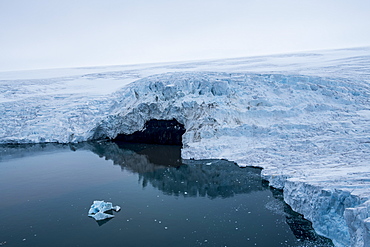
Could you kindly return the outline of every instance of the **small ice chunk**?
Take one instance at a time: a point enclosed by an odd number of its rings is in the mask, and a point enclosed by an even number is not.
[[[97,221],[115,217],[114,216],[114,215],[106,213],[107,211],[112,210],[119,211],[121,207],[117,206],[112,206],[112,203],[110,202],[98,201],[93,201],[93,203],[90,208],[88,214],[88,216],[93,218]]]

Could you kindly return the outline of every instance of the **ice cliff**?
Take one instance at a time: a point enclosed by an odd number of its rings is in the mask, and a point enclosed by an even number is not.
[[[0,73],[0,143],[78,142],[106,138],[114,138],[119,134],[129,134],[142,129],[147,121],[153,119],[170,120],[175,119],[184,126],[182,157],[186,159],[224,158],[235,162],[241,166],[258,166],[263,168],[263,176],[274,187],[284,189],[284,200],[295,210],[310,220],[318,233],[332,239],[336,246],[370,246],[370,92],[370,48],[354,49],[311,53],[187,63],[98,68],[91,68],[48,71]]]

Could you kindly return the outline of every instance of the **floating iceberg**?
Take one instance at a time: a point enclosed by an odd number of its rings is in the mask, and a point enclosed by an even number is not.
[[[111,202],[98,201],[94,201],[89,210],[88,215],[88,216],[93,218],[97,221],[103,220],[105,219],[112,218],[115,216],[112,214],[107,213],[105,212],[113,210],[116,211],[116,212],[120,210],[120,207],[118,206],[113,206]]]

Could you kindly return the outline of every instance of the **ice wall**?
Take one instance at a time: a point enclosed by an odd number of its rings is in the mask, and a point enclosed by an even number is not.
[[[114,138],[119,134],[130,134],[142,129],[149,119],[176,120],[185,126],[182,157],[199,159],[212,158],[224,158],[235,162],[242,166],[258,166],[264,168],[263,175],[275,188],[284,188],[284,199],[295,210],[311,220],[315,229],[320,233],[332,239],[337,246],[369,246],[370,144],[370,100],[369,75],[365,73],[369,65],[369,59],[352,57],[346,60],[330,60],[318,55],[317,59],[326,61],[326,65],[315,69],[313,63],[309,67],[294,65],[282,68],[270,66],[281,73],[255,73],[237,72],[227,73],[219,71],[238,71],[237,66],[245,68],[242,60],[232,60],[202,68],[205,64],[197,63],[179,68],[173,65],[141,73],[130,71],[109,73],[105,72],[88,75],[58,78],[6,81],[0,81],[0,143],[79,142],[104,138]],[[91,85],[108,85],[103,94]],[[310,60],[314,56],[305,56],[303,61]],[[162,73],[171,70],[183,72]],[[301,75],[292,72],[292,67],[295,72],[299,70]],[[253,63],[257,66],[263,60]],[[264,71],[269,66],[263,65]],[[258,66],[251,69],[258,70]]]

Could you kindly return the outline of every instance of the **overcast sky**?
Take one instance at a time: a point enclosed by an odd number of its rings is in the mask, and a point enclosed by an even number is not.
[[[349,47],[370,46],[370,0],[211,0],[0,0],[0,71],[29,69],[128,64],[220,58],[236,57]]]

